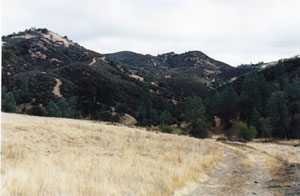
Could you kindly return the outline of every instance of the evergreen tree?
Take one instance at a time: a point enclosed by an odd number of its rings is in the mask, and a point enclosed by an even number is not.
[[[299,78],[295,78],[292,82],[293,83],[288,84],[285,90],[286,94],[287,94],[288,106],[288,110],[289,122],[288,129],[290,133],[292,138],[296,138],[299,139],[300,137],[300,80]]]
[[[72,113],[68,102],[63,98],[59,100],[56,104],[59,109],[61,113],[61,117],[66,118],[70,118],[72,117]]]
[[[251,116],[250,125],[254,126],[256,128],[258,136],[261,136],[260,121],[260,117],[259,113],[256,109],[255,107],[252,111]]]
[[[272,137],[272,128],[268,119],[261,118],[260,121],[261,136],[265,138],[265,141],[267,141],[267,139]]]
[[[61,117],[61,112],[56,104],[52,101],[50,102],[49,102],[47,106],[45,108],[48,116],[53,117]]]
[[[221,94],[221,102],[219,110],[219,116],[224,124],[226,129],[230,128],[231,127],[231,123],[230,120],[235,119],[236,119],[238,112],[238,97],[236,93],[232,87],[231,86],[224,89]]]
[[[253,109],[254,108],[255,108],[258,102],[259,98],[259,77],[257,73],[257,72],[254,71],[252,72],[246,76],[243,82],[242,88],[242,92],[239,99],[240,113],[240,118],[245,121],[246,121],[248,126],[250,126],[251,117]]]
[[[201,99],[197,97],[193,97],[188,99],[188,103],[185,111],[186,121],[188,125],[187,126],[188,133],[195,137],[204,138],[209,136],[210,134],[209,127],[210,129],[210,124],[207,119],[206,114],[206,110],[204,105]]]
[[[285,92],[281,91],[277,91],[273,92],[270,99],[268,103],[268,108],[270,119],[271,124],[273,129],[273,131],[272,135],[276,137],[284,138],[285,137],[289,139],[290,135],[288,131],[288,112],[287,101]]]
[[[127,113],[128,109],[128,108],[125,104],[121,103],[117,103],[115,106],[115,111],[120,114],[123,115],[121,114]]]
[[[151,114],[153,104],[152,101],[152,96],[148,86],[145,86],[143,89],[142,96],[142,100],[143,100],[142,104],[143,104],[145,110],[145,114],[144,118],[147,118],[145,119],[146,121],[146,125],[149,126],[150,126],[151,121],[151,117],[154,117]]]
[[[21,76],[20,83],[20,87],[21,91],[26,93],[27,91],[28,93],[28,78],[23,76],[22,78]]]
[[[174,120],[170,112],[166,110],[160,115],[160,122],[164,124],[171,124]]]
[[[17,111],[16,104],[14,96],[15,95],[11,92],[6,92],[6,87],[3,87],[2,90],[2,111],[7,112],[16,113]]]

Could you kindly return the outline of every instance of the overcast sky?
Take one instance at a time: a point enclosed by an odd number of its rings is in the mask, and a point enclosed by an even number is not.
[[[31,27],[44,27],[61,35],[66,35],[72,40],[87,48],[102,53],[108,53],[126,50],[155,55],[172,51],[180,53],[192,50],[199,50],[211,57],[225,62],[234,66],[244,63],[255,63],[259,61],[271,61],[300,54],[300,0],[52,0],[48,1],[40,0],[2,0],[2,35],[22,31]]]

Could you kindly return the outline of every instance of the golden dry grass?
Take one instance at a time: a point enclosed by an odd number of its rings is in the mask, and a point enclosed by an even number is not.
[[[188,183],[198,181],[204,178],[208,172],[217,166],[221,156],[221,151],[216,143],[204,140],[200,140],[188,137],[149,132],[144,130],[92,122],[91,121],[36,117],[14,114],[2,113],[1,178],[1,195],[22,195],[26,196],[45,195],[117,195],[147,195],[152,196],[172,195],[175,191],[185,187]]]
[[[300,163],[300,148],[287,145],[274,144],[270,143],[259,143],[251,142],[246,145],[256,148],[258,150],[263,151],[274,157],[276,157],[284,160],[290,163]]]

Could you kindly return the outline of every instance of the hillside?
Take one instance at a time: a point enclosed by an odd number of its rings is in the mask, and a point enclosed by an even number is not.
[[[17,106],[19,112],[37,115],[46,115],[45,108],[50,102],[57,103],[62,100],[66,101],[72,111],[72,116],[78,118],[98,119],[112,121],[118,121],[119,116],[113,118],[113,108],[120,104],[125,108],[124,112],[129,114],[137,119],[139,123],[144,124],[145,113],[142,112],[146,96],[151,97],[151,108],[153,115],[152,124],[158,124],[157,118],[165,111],[169,111],[176,119],[175,108],[177,103],[187,96],[197,95],[203,97],[209,95],[217,87],[236,75],[223,73],[231,73],[234,68],[224,63],[217,61],[198,51],[192,51],[181,54],[169,53],[156,56],[138,54],[131,52],[122,52],[105,55],[86,49],[65,36],[61,36],[47,29],[38,29],[32,28],[27,30],[2,37],[2,55],[3,59],[2,68],[2,85],[6,87],[8,92],[13,92]]]
[[[190,137],[150,132],[144,129],[130,128],[123,126],[115,126],[107,124],[81,120],[71,120],[55,118],[36,117],[23,115],[2,113],[2,134],[1,177],[2,181],[1,195],[21,195],[25,196],[40,195],[131,195],[164,196],[171,195],[183,188],[198,181],[203,181],[212,169],[216,167],[222,158],[220,149],[218,145],[209,141],[195,139]]]

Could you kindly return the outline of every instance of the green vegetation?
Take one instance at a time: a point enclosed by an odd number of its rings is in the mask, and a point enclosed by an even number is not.
[[[7,92],[7,89],[4,85],[2,88],[2,95],[1,110],[5,112],[17,113],[15,112],[17,112],[15,98],[14,99],[14,94],[11,92]]]
[[[171,133],[173,130],[174,129],[170,126],[166,124],[162,124],[160,125],[159,126],[159,130],[166,133]]]
[[[250,141],[255,138],[257,133],[255,127],[253,126],[248,127],[245,123],[241,122],[238,125],[237,133],[237,137],[243,139],[247,140],[245,141]]]
[[[61,112],[59,108],[55,103],[51,101],[52,102],[49,102],[47,106],[45,108],[48,116],[53,117],[61,117],[61,115],[62,117]]]

